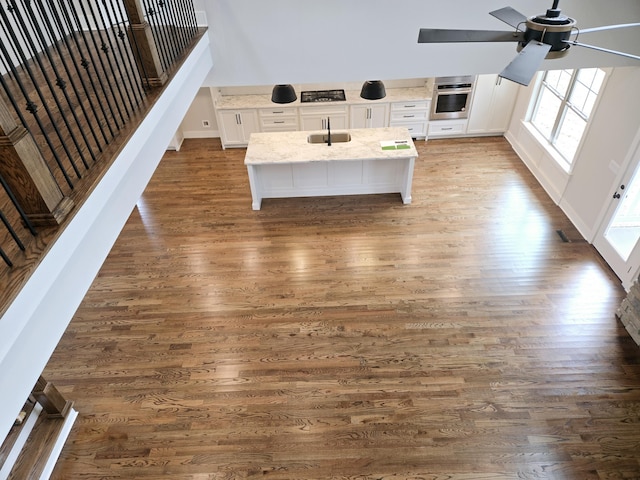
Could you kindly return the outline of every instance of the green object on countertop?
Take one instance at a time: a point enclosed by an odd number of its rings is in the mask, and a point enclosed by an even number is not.
[[[411,147],[408,143],[408,141],[403,141],[397,140],[395,141],[382,141],[380,142],[382,151],[383,150],[389,150],[406,149],[410,149]]]

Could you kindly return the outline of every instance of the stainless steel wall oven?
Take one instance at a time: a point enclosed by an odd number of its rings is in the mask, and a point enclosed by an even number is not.
[[[455,76],[451,77],[439,77],[435,78],[430,120],[454,119],[467,118],[468,114],[468,109],[472,94],[474,78],[473,76]]]

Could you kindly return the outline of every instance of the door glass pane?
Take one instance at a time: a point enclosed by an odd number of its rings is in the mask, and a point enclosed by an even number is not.
[[[630,254],[640,238],[640,181],[638,181],[638,169],[635,173],[629,185],[623,190],[619,189],[617,193],[621,195],[620,204],[615,213],[611,222],[604,235],[608,241],[624,261],[628,260]]]

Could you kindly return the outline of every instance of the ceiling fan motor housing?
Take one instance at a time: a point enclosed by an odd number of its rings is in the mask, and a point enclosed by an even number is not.
[[[519,44],[519,49],[523,48],[529,41],[534,40],[551,45],[550,52],[546,58],[557,58],[566,55],[570,46],[563,41],[570,38],[572,31],[576,24],[575,19],[560,14],[560,10],[556,9],[549,9],[546,14],[528,18],[526,22],[526,28],[523,42]]]

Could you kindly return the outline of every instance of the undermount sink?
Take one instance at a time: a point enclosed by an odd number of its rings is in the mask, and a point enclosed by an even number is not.
[[[336,133],[331,133],[331,143],[343,143],[351,141],[351,137],[350,133],[346,132],[340,132]],[[310,134],[308,137],[308,143],[314,144],[323,143],[328,143],[328,134],[324,133],[318,134]]]

